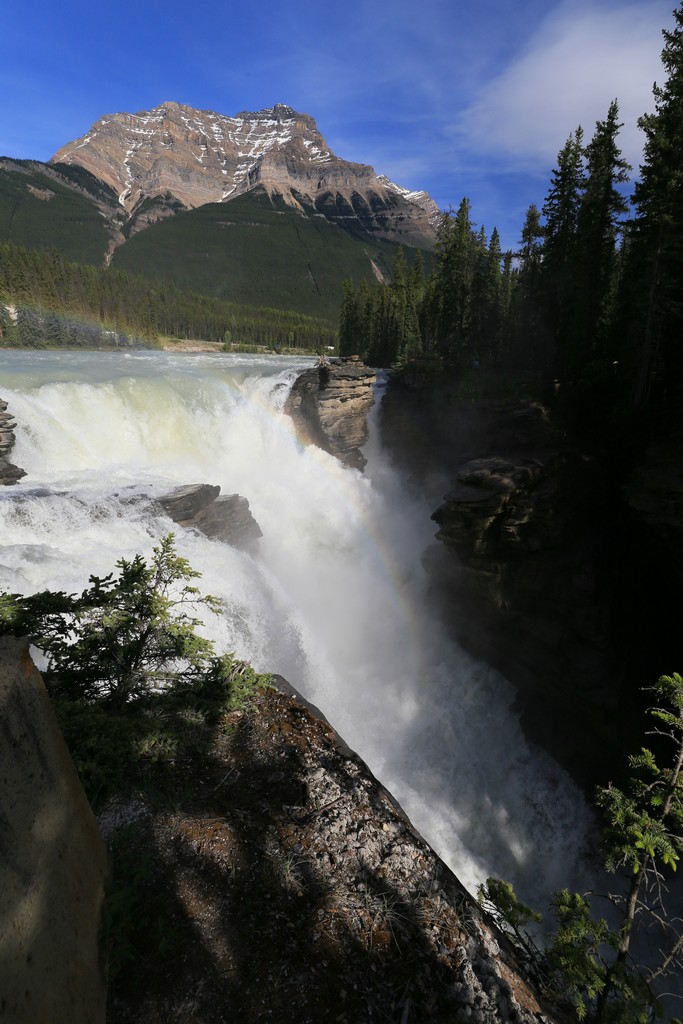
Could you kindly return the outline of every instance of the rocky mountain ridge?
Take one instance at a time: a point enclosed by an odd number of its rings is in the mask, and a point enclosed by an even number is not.
[[[173,212],[174,201],[189,209],[212,203],[223,203],[260,185],[270,193],[281,195],[289,205],[303,213],[307,201],[329,220],[342,221],[360,219],[383,237],[395,239],[399,234],[409,244],[431,245],[440,213],[435,203],[425,192],[405,190],[368,166],[343,160],[332,153],[311,117],[282,104],[255,112],[244,111],[232,117],[166,101],[148,112],[107,114],[98,120],[84,135],[60,148],[50,161],[54,165],[79,165],[114,190],[122,207],[132,217],[143,202],[161,199],[165,206],[163,217]]]

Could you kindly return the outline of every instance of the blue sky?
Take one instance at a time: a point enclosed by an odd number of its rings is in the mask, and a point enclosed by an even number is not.
[[[404,187],[427,190],[444,210],[468,195],[476,224],[499,228],[505,247],[516,246],[526,209],[531,202],[542,203],[559,147],[580,122],[588,137],[614,97],[620,101],[623,153],[637,169],[642,141],[636,118],[652,107],[652,83],[661,80],[662,28],[671,26],[675,0],[369,0],[350,0],[332,7],[308,0],[234,2],[212,5],[141,0],[127,8],[69,0],[35,0],[30,4],[6,4],[0,34],[0,155],[47,160],[61,145],[85,133],[93,122],[107,113],[145,110],[169,99],[230,115],[283,102],[314,117],[331,150],[344,158],[370,164]]]

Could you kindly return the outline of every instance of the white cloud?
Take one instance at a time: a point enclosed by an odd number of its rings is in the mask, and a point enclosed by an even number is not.
[[[670,21],[670,2],[631,3],[607,9],[567,0],[547,16],[524,50],[502,73],[486,84],[453,126],[453,139],[473,153],[495,157],[518,169],[542,164],[551,165],[570,131],[582,123],[587,139],[591,136],[596,120],[603,118],[612,99],[617,98],[623,127],[619,141],[625,157],[637,168],[643,140],[636,123],[639,116],[652,107],[652,84],[663,79],[660,57],[663,42],[661,31]]]

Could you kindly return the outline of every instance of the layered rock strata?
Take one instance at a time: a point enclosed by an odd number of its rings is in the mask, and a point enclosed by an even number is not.
[[[12,464],[7,457],[11,452],[15,443],[14,427],[16,423],[11,415],[7,411],[7,402],[0,398],[0,485],[8,485],[13,484],[26,475],[26,471]]]
[[[356,357],[347,357],[335,363],[324,363],[305,371],[295,380],[284,409],[293,419],[298,435],[304,443],[316,445],[336,457],[346,466],[362,470],[367,461],[361,450],[369,437],[368,414],[374,402],[375,371],[367,367]]]
[[[250,510],[248,500],[238,494],[220,496],[219,485],[196,484],[179,487],[158,499],[160,505],[173,521],[185,528],[194,528],[210,538],[222,541],[238,548],[248,549],[263,535]]]
[[[319,131],[313,118],[282,104],[255,112],[244,111],[232,117],[171,102],[166,102],[147,112],[108,114],[97,121],[85,135],[62,147],[53,157],[51,163],[82,166],[116,191],[122,206],[135,218],[150,198],[163,197],[163,206],[147,212],[154,219],[174,213],[174,201],[188,208],[226,201],[257,186],[282,195],[291,206],[299,207],[303,197],[331,221],[361,221],[365,227],[388,238],[397,234],[413,244],[432,245],[440,212],[428,194],[403,189],[366,165],[345,161],[332,153]],[[133,230],[144,227],[142,219]]]

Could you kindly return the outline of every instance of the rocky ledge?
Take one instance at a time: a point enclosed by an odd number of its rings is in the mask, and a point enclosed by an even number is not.
[[[128,962],[111,989],[110,1016],[121,1024],[157,1024],[161,1020],[256,1024],[268,1021],[355,1024],[390,1021],[412,1024],[428,1020],[445,1024],[535,1024],[560,1020],[545,1009],[505,940],[410,823],[396,803],[315,709],[288,693],[261,688],[243,710],[230,712],[216,727],[206,757],[183,757],[180,750],[165,763],[150,764],[145,796],[108,805],[100,815],[101,827],[111,845],[123,834],[130,865],[136,865],[146,910],[139,920]]]
[[[617,513],[610,499],[610,477],[604,466],[573,448],[555,424],[550,407],[520,393],[499,399],[464,395],[422,367],[392,379],[382,409],[383,440],[398,464],[408,471],[414,484],[434,502],[438,540],[423,555],[449,631],[463,647],[500,671],[517,689],[516,701],[527,736],[545,748],[583,784],[591,786],[640,739],[628,732],[633,714],[633,694],[616,665],[614,639],[619,533]]]
[[[362,470],[367,461],[360,450],[368,439],[368,413],[374,402],[375,371],[362,363],[358,357],[346,357],[335,363],[323,363],[304,372],[297,378],[288,397],[285,410],[293,419],[299,436],[307,444],[314,444],[338,458],[344,465]]]
[[[238,494],[220,496],[220,485],[194,484],[179,487],[159,498],[158,503],[175,523],[183,527],[196,529],[210,538],[220,540],[238,548],[249,549],[263,534],[250,510],[248,499]]]
[[[0,485],[8,485],[13,484],[26,475],[25,470],[17,467],[11,463],[7,457],[13,449],[15,441],[14,428],[16,424],[11,415],[7,411],[7,403],[0,398]]]
[[[517,701],[527,733],[550,750],[581,782],[587,783],[601,770],[603,758],[614,758],[618,696],[609,682],[610,605],[605,580],[610,553],[604,509],[604,484],[590,464],[569,451],[540,449],[534,454],[509,452],[470,460],[460,467],[455,484],[432,517],[439,526],[437,537],[457,559],[450,568],[431,551],[428,560],[447,600],[456,637],[472,652],[498,668],[519,688]],[[579,731],[583,742],[575,743]]]

